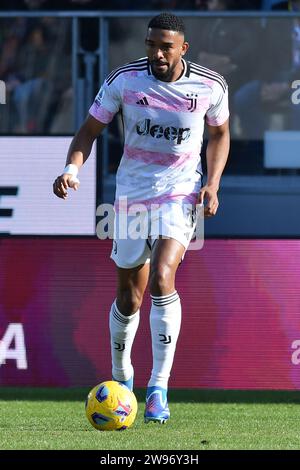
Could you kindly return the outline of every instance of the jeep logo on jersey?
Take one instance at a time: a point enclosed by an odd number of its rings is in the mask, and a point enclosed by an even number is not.
[[[165,129],[162,125],[156,124],[152,125],[151,120],[149,119],[145,119],[136,124],[136,130],[139,136],[143,136],[150,135],[154,138],[159,139],[163,137],[167,140],[171,141],[175,141],[177,144],[181,144],[183,141],[187,141],[190,137],[191,133],[191,128],[177,128],[173,126],[165,127]]]

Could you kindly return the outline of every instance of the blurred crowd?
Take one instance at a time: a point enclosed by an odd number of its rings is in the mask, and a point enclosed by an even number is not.
[[[45,17],[41,18],[32,18],[16,17],[2,19],[0,30],[0,80],[4,80],[6,87],[6,102],[5,113],[1,113],[0,133],[12,132],[17,134],[50,132],[52,122],[63,95],[69,88],[71,83],[71,56],[70,33],[70,20],[66,19],[62,21],[56,18]]]
[[[95,10],[99,9],[104,10],[163,10],[167,9],[178,10],[211,10],[215,9],[244,10],[252,10],[269,9],[270,5],[278,2],[270,0],[245,0],[241,1],[237,0],[223,1],[221,6],[219,0],[127,0],[112,0],[109,2],[106,0],[1,0],[0,5],[0,10],[88,10],[90,9]]]
[[[23,11],[38,10],[137,10],[201,10],[205,11],[216,10],[234,10],[238,11],[245,10],[259,10],[284,9],[291,8],[291,1],[273,0],[225,0],[221,1],[217,0],[127,0],[112,0],[108,2],[107,0],[1,0],[0,5],[0,11],[25,10]]]

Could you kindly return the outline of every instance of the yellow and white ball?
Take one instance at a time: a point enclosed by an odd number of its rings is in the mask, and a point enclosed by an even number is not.
[[[104,431],[119,430],[123,430],[129,428],[134,422],[137,412],[137,401],[135,395],[124,385],[116,381],[106,381],[99,384],[92,389],[88,395],[86,402],[86,415],[92,426],[98,430]]]

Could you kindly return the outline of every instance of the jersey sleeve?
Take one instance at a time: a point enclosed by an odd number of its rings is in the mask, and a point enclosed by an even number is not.
[[[211,103],[209,108],[206,114],[206,121],[208,125],[215,126],[219,126],[225,123],[229,116],[228,93],[228,86],[225,88],[218,83],[216,83],[212,93]]]
[[[114,116],[119,110],[121,105],[120,94],[117,86],[116,81],[108,85],[107,81],[105,81],[95,98],[93,103],[89,110],[89,114],[102,123],[107,124],[111,122]]]

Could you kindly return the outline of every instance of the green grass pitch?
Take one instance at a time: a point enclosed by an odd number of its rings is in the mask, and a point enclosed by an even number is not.
[[[85,416],[84,405],[88,389],[64,389],[1,388],[0,393],[0,449],[83,449],[106,450],[178,450],[281,449],[300,449],[300,392],[231,391],[169,390],[169,402],[171,413],[171,420],[164,425],[152,423],[144,424],[143,417],[145,392],[141,390],[136,392],[139,404],[138,416],[133,427],[123,432],[100,432],[91,427]]]

